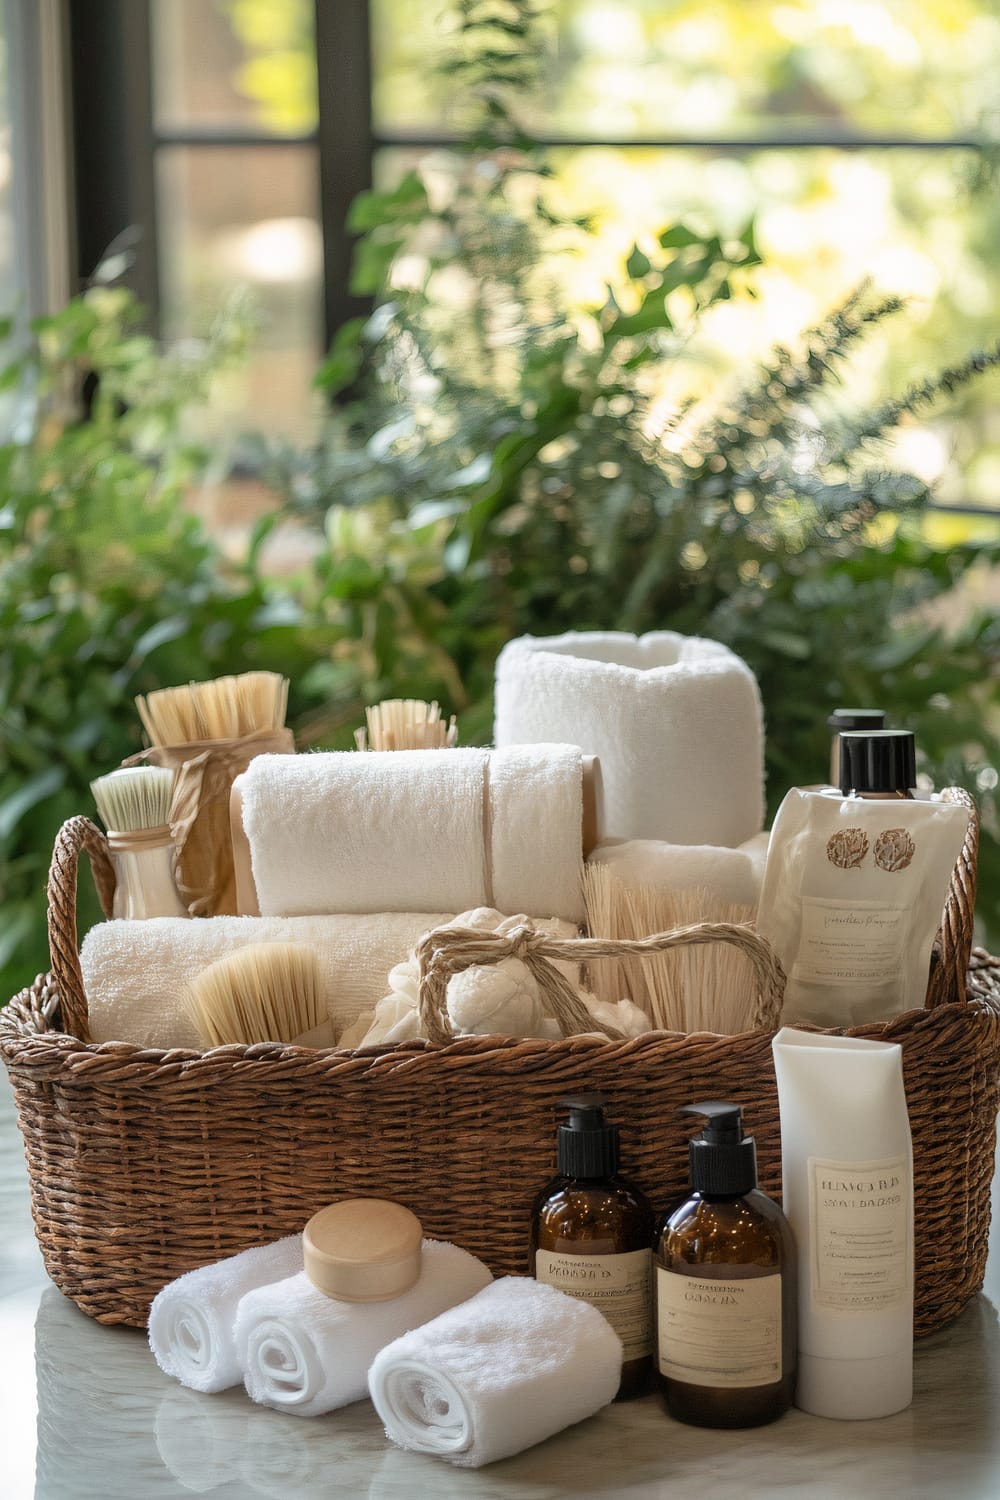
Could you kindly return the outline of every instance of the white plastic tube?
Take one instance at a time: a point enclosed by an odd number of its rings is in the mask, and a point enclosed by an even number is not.
[[[857,1038],[818,1035],[783,1027],[774,1038],[773,1047],[781,1121],[783,1206],[797,1240],[799,1275],[799,1369],[796,1406],[823,1417],[857,1420],[887,1416],[908,1406],[912,1398],[913,1338],[913,1189],[911,1137],[902,1074],[900,1046]]]

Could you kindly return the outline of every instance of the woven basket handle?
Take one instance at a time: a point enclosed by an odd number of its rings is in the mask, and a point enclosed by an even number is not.
[[[979,840],[979,814],[973,798],[963,788],[947,788],[941,794],[941,800],[964,806],[970,814],[965,839],[952,874],[941,926],[934,945],[926,1002],[928,1010],[949,1002],[965,1002],[967,998],[967,979],[972,951]]]
[[[63,1030],[85,1042],[89,1040],[87,999],[84,990],[78,947],[76,902],[79,857],[82,850],[88,854],[95,885],[104,915],[111,917],[116,880],[114,865],[104,836],[91,820],[77,815],[64,823],[55,840],[48,882],[48,930],[52,975],[58,988]]]
[[[531,971],[565,1035],[599,1031],[616,1041],[622,1039],[618,1031],[597,1021],[563,975],[553,967],[552,960],[575,962],[632,955],[639,956],[715,941],[728,942],[739,948],[753,965],[760,989],[753,1019],[753,1029],[776,1029],[785,987],[785,974],[770,945],[747,925],[703,922],[640,939],[618,940],[598,938],[556,939],[538,931],[526,917],[515,928],[503,933],[456,926],[436,928],[424,936],[416,950],[419,967],[419,1011],[426,1034],[432,1042],[444,1043],[455,1039],[447,1012],[446,993],[450,977],[472,966],[495,963],[510,957],[521,959]]]

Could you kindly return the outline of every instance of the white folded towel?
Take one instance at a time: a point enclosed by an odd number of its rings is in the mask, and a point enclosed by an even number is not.
[[[385,994],[388,972],[408,954],[426,931],[452,920],[450,912],[381,912],[369,915],[268,918],[225,916],[199,919],[159,918],[98,923],[85,937],[81,950],[81,969],[88,1002],[91,1039],[95,1042],[122,1041],[146,1047],[201,1048],[201,1039],[181,1000],[185,987],[213,961],[248,944],[260,942],[298,942],[313,948],[320,962],[329,1013],[336,1035]]]
[[[240,1300],[252,1290],[297,1274],[303,1266],[302,1235],[292,1235],[265,1246],[256,1247],[181,1275],[162,1289],[152,1302],[148,1323],[149,1344],[160,1369],[195,1391],[216,1392],[240,1383],[243,1370],[237,1355],[233,1329]]]
[[[235,1339],[247,1391],[255,1402],[301,1416],[317,1416],[365,1397],[367,1372],[377,1352],[400,1335],[474,1295],[492,1281],[488,1267],[467,1252],[447,1242],[423,1240],[419,1281],[407,1292],[382,1302],[350,1303],[327,1297],[302,1273],[251,1292],[240,1302],[236,1317]]]
[[[369,1374],[369,1391],[389,1438],[403,1448],[440,1455],[458,1466],[478,1467],[519,1452],[598,1411],[612,1401],[619,1386],[622,1357],[622,1342],[602,1314],[589,1304],[529,1278],[507,1277],[493,1283],[470,1301],[396,1340],[376,1356]]]
[[[553,637],[523,636],[505,645],[496,664],[496,745],[555,740],[569,741],[600,759],[602,790],[598,803],[598,838],[659,839],[678,844],[703,844],[736,847],[760,831],[763,821],[763,724],[760,697],[755,677],[746,663],[719,642],[667,632],[652,632],[640,637],[625,633],[575,632]]]
[[[709,892],[720,906],[741,905],[756,907],[762,882],[768,842],[768,833],[762,833],[735,848],[699,844],[685,845],[649,839],[609,840],[597,845],[588,857],[587,863],[609,866],[621,882],[628,886],[648,886],[658,891],[676,893],[696,890]]]
[[[494,752],[476,749],[421,750],[386,753],[326,752],[304,755],[255,757],[243,779],[243,815],[260,909],[266,916],[432,907],[454,911],[477,905],[579,922],[583,915],[580,882],[583,813],[582,754],[574,745],[533,745]]]

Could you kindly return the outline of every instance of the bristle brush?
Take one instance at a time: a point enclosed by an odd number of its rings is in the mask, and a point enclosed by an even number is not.
[[[320,964],[314,950],[302,944],[271,942],[248,945],[226,955],[206,967],[187,988],[183,1003],[206,1047],[274,1041],[318,1048],[334,1046],[332,1023],[328,1016]]]

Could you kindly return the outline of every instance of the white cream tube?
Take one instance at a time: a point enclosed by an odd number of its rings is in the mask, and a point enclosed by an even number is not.
[[[913,1332],[913,1186],[911,1141],[899,1045],[859,1039],[813,1034],[785,1027],[772,1042],[781,1121],[783,1206],[797,1240],[799,1275],[799,1358],[796,1406],[828,1418],[863,1419],[887,1416],[908,1406],[912,1398]]]

